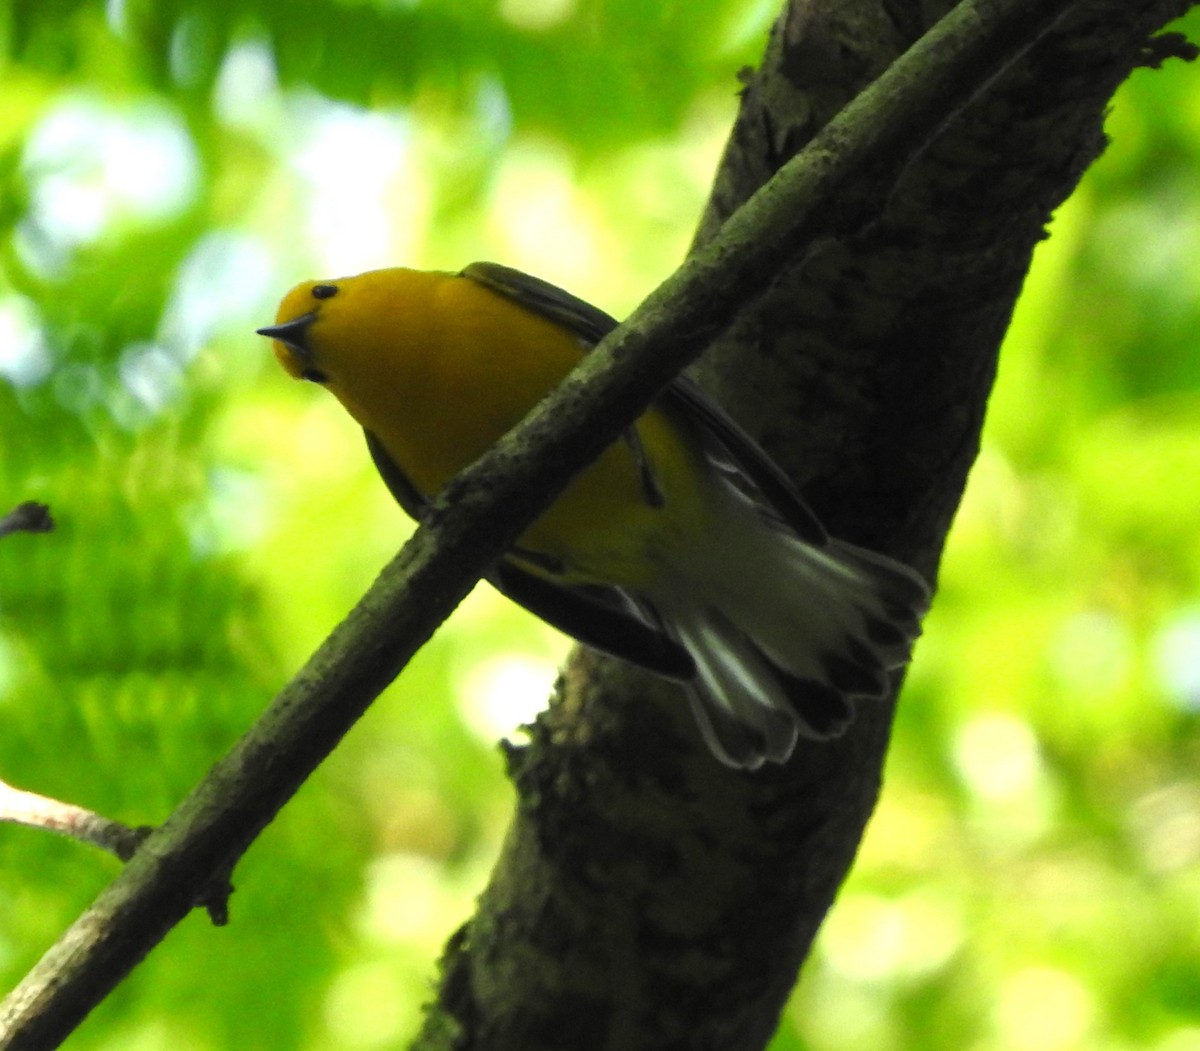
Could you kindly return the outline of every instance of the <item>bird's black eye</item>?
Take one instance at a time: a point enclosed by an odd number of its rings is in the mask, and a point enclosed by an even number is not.
[[[328,378],[326,374],[317,369],[309,367],[302,371],[300,375],[302,379],[316,383],[321,384],[325,383]]]
[[[334,284],[317,284],[312,288],[311,293],[314,298],[320,300],[331,298],[337,294],[338,290],[338,286]]]

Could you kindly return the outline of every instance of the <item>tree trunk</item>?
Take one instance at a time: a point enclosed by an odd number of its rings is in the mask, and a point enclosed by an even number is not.
[[[748,775],[720,767],[700,743],[686,706],[673,688],[581,648],[567,663],[552,709],[537,722],[532,745],[508,752],[519,803],[503,852],[477,913],[446,948],[440,994],[416,1047],[506,1051],[758,1050],[767,1043],[815,934],[849,868],[877,796],[892,713],[890,704],[862,708],[849,734],[832,744],[803,742],[789,765]],[[791,473],[832,533],[909,561],[931,577],[975,455],[999,346],[1035,247],[1056,207],[1104,147],[1103,115],[1114,91],[1133,69],[1185,51],[1178,38],[1149,36],[1191,6],[1186,0],[1079,0],[1062,21],[903,170],[887,174],[891,192],[870,225],[796,250],[793,263],[740,311],[733,326],[696,368],[696,375]],[[793,0],[779,16],[760,71],[747,76],[740,112],[697,237],[699,244],[951,5],[942,0]],[[863,187],[882,174],[863,172]]]

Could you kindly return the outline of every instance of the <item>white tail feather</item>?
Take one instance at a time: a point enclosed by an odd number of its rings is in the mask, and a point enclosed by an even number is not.
[[[730,486],[718,504],[722,527],[706,531],[703,550],[674,552],[670,586],[649,597],[667,630],[694,656],[698,674],[687,686],[701,731],[715,754],[729,765],[748,769],[788,759],[800,735],[820,739],[840,735],[849,723],[855,698],[881,698],[891,686],[890,673],[906,664],[930,595],[926,583],[914,570],[881,554],[836,539],[819,546],[802,541],[760,505]]]

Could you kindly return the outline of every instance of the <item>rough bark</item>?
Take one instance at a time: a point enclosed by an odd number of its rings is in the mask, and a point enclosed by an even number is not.
[[[504,851],[478,911],[447,946],[440,994],[417,1046],[426,1048],[560,1050],[760,1049],[765,1045],[823,918],[847,872],[876,799],[892,714],[890,705],[861,710],[852,732],[838,742],[802,747],[789,766],[749,775],[724,770],[702,749],[678,694],[616,663],[581,650],[573,655],[531,745],[508,753],[520,801]],[[833,533],[907,559],[932,577],[976,450],[999,345],[1029,264],[1050,216],[1104,147],[1103,116],[1112,93],[1133,69],[1183,49],[1174,38],[1150,38],[1189,3],[1086,0],[903,170],[890,173],[891,191],[874,221],[816,245],[796,245],[795,258],[761,294],[747,303],[695,372],[793,475]],[[762,67],[746,79],[741,111],[696,240],[702,244],[742,202],[951,5],[930,0],[792,0],[776,23]]]

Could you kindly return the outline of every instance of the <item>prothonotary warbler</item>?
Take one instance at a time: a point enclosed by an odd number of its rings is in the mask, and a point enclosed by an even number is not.
[[[906,664],[930,593],[915,570],[882,555],[830,537],[785,476],[750,437],[690,381],[681,377],[667,388],[624,436],[578,476],[487,577],[500,591],[575,638],[683,684],[706,742],[720,761],[745,769],[787,761],[799,736],[825,739],[842,733],[852,716],[852,701],[886,695],[890,673]],[[494,263],[474,263],[458,274],[395,268],[297,285],[283,299],[274,325],[261,329],[287,373],[328,388],[365,431],[370,453],[396,500],[419,520],[430,498],[524,416],[616,322],[606,314],[548,283]]]

